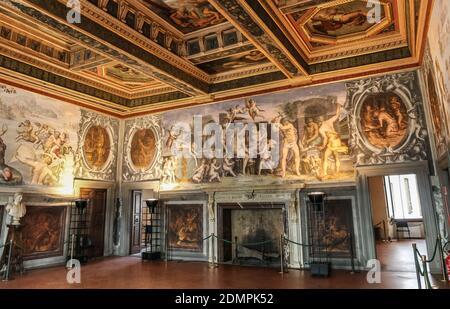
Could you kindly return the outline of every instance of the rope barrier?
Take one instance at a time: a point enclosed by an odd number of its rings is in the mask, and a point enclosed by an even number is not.
[[[202,241],[206,241],[207,240],[214,236],[212,233],[211,235],[210,235],[207,237],[202,239]]]
[[[427,263],[430,263],[435,259],[438,247],[440,244],[440,242],[439,237],[436,241],[436,242],[433,254],[431,259],[429,260],[424,261]]]
[[[312,247],[312,245],[308,245],[295,242],[287,238],[285,238],[283,239],[291,243],[301,246],[308,247]]]
[[[445,250],[445,249],[449,244],[450,246],[450,241],[447,241],[443,246],[443,250]]]
[[[440,247],[440,255],[444,258],[442,254],[446,247],[450,242],[445,243],[441,248],[441,239],[438,237],[435,244],[432,256],[430,259],[426,259],[426,256],[423,256],[417,248],[416,244],[413,244],[414,260],[415,258],[416,270],[417,274],[424,278],[426,288],[431,288],[431,284],[428,272],[427,265],[432,263],[435,259],[437,255],[438,249]],[[444,281],[448,281],[448,276],[444,273],[443,275]],[[419,289],[421,288],[420,279],[418,276],[418,281]],[[445,264],[442,260],[442,268]],[[419,265],[422,264],[422,268],[421,265]]]
[[[269,240],[260,242],[250,243],[239,243],[224,239],[220,238],[216,235],[214,234],[212,234],[207,237],[201,240],[204,241],[205,241],[213,237],[220,241],[230,244],[236,245],[239,246],[254,246],[266,244],[273,242],[277,240]]]

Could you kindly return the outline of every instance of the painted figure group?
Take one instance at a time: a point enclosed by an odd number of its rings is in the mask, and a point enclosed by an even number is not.
[[[194,166],[189,180],[195,184],[204,183],[221,182],[224,177],[230,177],[260,175],[272,175],[284,178],[288,175],[299,177],[306,175],[318,178],[337,177],[340,172],[341,162],[341,155],[349,153],[348,147],[341,139],[340,134],[336,131],[335,126],[339,121],[341,114],[341,106],[337,104],[336,113],[330,118],[326,120],[324,116],[310,117],[305,118],[301,137],[297,126],[300,120],[292,121],[285,113],[280,112],[270,120],[265,120],[264,111],[253,99],[247,99],[244,106],[236,105],[226,110],[219,119],[224,130],[232,124],[238,123],[243,124],[244,131],[249,123],[260,124],[271,126],[276,126],[280,136],[279,140],[272,138],[263,139],[264,142],[258,141],[257,157],[249,156],[249,146],[248,135],[245,139],[244,157],[236,157],[236,148],[232,157],[224,155],[224,159],[211,156],[204,158],[198,158],[192,151],[195,147],[187,145],[192,155]],[[179,159],[172,157],[165,157],[162,169],[162,183],[175,183],[179,180],[176,175],[179,167],[177,163]],[[165,143],[166,147],[171,146],[184,133],[172,126],[167,132]],[[278,146],[279,160],[272,160],[273,148]],[[204,140],[216,138],[213,136],[203,136]],[[225,155],[227,150],[224,145]],[[222,136],[224,142],[226,138]]]
[[[67,133],[58,131],[46,124],[36,123],[31,123],[28,119],[18,124],[17,133],[15,140],[17,147],[9,163],[18,162],[31,168],[31,178],[28,182],[33,185],[54,185],[59,183],[61,174],[64,169],[64,165],[66,160],[66,156],[73,153],[72,148],[68,143],[69,139]],[[13,175],[12,168],[5,165],[5,156],[6,144],[1,139],[2,150],[0,154],[0,163],[6,167],[1,170],[4,181],[13,180]],[[8,127],[4,124],[2,132],[2,136],[8,131]]]

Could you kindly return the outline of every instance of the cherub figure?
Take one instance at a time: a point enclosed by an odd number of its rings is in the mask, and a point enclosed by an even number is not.
[[[260,114],[265,111],[259,108],[259,107],[253,99],[248,99],[245,104],[246,108],[245,109],[248,113],[251,118],[252,118],[254,122],[258,116],[263,119],[265,118]]]
[[[226,118],[228,121],[228,123],[231,123],[237,120],[242,120],[246,119],[242,117],[238,117],[239,114],[244,114],[245,112],[239,105],[235,105],[237,106],[232,107],[227,110],[227,114]]]
[[[209,176],[208,180],[209,182],[218,181],[220,182],[221,180],[220,174],[219,173],[220,167],[217,163],[217,159],[215,158],[213,158],[210,164],[208,176]]]
[[[192,178],[192,181],[195,183],[200,183],[203,181],[204,177],[208,170],[208,166],[205,159],[203,159],[200,161],[200,165],[195,169],[194,174]]]
[[[234,171],[233,172],[233,168],[235,164],[235,163],[232,159],[225,157],[223,160],[223,167],[222,165],[223,171],[223,176],[230,175],[234,177],[236,177],[236,175]]]

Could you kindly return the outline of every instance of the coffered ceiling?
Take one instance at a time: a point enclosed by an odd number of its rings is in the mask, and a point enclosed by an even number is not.
[[[1,0],[0,5],[0,80],[122,117],[208,103],[224,99],[356,77],[418,66],[421,60],[424,41],[432,0],[380,0],[379,18],[374,20],[367,0],[85,0],[81,0],[81,23],[70,23],[66,16],[73,16],[66,0]]]

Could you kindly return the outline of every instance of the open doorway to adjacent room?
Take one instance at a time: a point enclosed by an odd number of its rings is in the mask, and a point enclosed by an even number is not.
[[[370,197],[372,212],[372,221],[376,246],[377,259],[380,260],[383,271],[415,271],[414,257],[411,244],[416,243],[420,252],[427,252],[424,223],[417,182],[417,178],[415,174],[405,174],[403,175],[375,176],[368,178]]]

